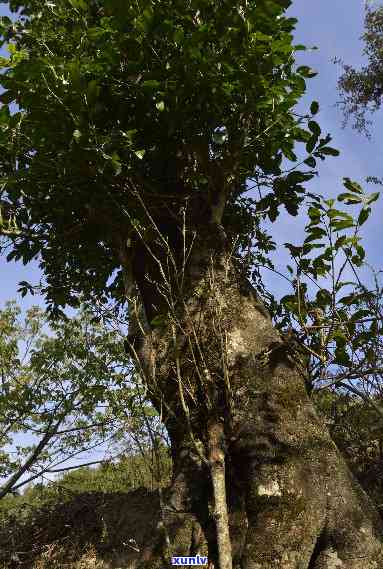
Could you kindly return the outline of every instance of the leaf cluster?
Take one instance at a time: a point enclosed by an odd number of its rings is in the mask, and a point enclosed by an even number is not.
[[[29,1],[11,3],[12,10],[21,10],[15,22],[2,18],[0,28],[1,41],[8,42],[9,57],[2,61],[3,71],[0,82],[5,91],[0,97],[0,166],[2,199],[16,210],[15,219],[21,234],[10,236],[12,249],[7,259],[27,261],[37,258],[48,279],[44,291],[53,311],[64,304],[76,305],[80,292],[89,298],[95,295],[119,298],[123,293],[118,250],[131,233],[133,218],[143,223],[143,212],[137,200],[137,192],[156,219],[178,214],[179,208],[189,202],[200,220],[206,224],[206,213],[222,191],[228,196],[224,222],[226,233],[242,245],[254,224],[253,209],[263,210],[274,221],[282,204],[294,216],[303,200],[304,185],[315,173],[296,169],[287,174],[282,171],[283,159],[297,163],[296,143],[304,143],[308,154],[305,167],[315,168],[316,160],[338,152],[327,145],[331,137],[321,138],[320,126],[312,119],[320,107],[314,101],[307,117],[297,117],[293,110],[315,72],[306,66],[296,67],[293,54],[304,47],[293,45],[294,19],[285,16],[288,0],[234,1],[193,0],[185,5],[175,0],[123,3],[116,0],[58,0],[54,3]],[[239,199],[247,190],[247,179],[256,179],[259,186],[272,190],[254,201],[250,212]],[[11,116],[8,106],[15,101],[20,110]]]

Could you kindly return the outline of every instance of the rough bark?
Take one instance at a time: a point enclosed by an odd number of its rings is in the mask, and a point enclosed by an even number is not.
[[[173,482],[162,515],[170,546],[165,547],[160,538],[147,552],[141,567],[169,567],[170,555],[207,554],[217,569],[224,569],[218,554],[216,528],[211,508],[213,493],[211,474],[196,452],[196,444],[206,449],[210,414],[223,419],[227,462],[226,481],[233,563],[235,569],[380,569],[383,565],[382,528],[381,520],[367,496],[351,475],[323,423],[319,420],[305,387],[305,379],[298,360],[292,356],[248,283],[235,273],[228,258],[205,239],[200,241],[191,260],[187,284],[183,291],[183,303],[178,304],[176,342],[171,323],[149,333],[139,355],[154,405],[161,411],[170,436],[174,466]],[[186,404],[191,413],[187,418],[180,397],[180,380],[183,385]],[[191,441],[188,425],[192,427],[195,437]],[[194,339],[198,329],[198,347]]]

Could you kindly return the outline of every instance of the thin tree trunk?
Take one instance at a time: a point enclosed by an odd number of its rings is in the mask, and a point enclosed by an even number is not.
[[[232,553],[229,529],[229,520],[226,495],[225,460],[224,441],[225,437],[222,423],[215,421],[208,426],[209,458],[213,490],[214,512],[214,517],[216,528],[216,534],[219,564],[219,569],[232,569]]]
[[[45,433],[39,442],[29,456],[19,468],[0,489],[0,500],[9,493],[16,487],[17,483],[28,470],[32,467],[58,430],[63,421],[63,418],[59,419],[52,428],[53,420],[53,416],[50,422],[47,426]],[[45,472],[44,470],[39,476]],[[29,480],[33,480],[33,476],[32,478]]]

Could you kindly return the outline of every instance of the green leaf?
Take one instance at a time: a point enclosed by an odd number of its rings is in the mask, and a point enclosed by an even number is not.
[[[4,68],[9,67],[11,66],[11,62],[10,59],[4,57],[0,57],[0,68]]]
[[[307,153],[311,154],[314,149],[316,145],[318,140],[318,136],[316,135],[312,135],[306,145],[306,149]]]
[[[303,248],[298,246],[295,246],[291,244],[287,243],[284,244],[284,245],[290,252],[293,257],[296,257],[300,255],[302,251]]]
[[[294,171],[292,172],[291,172],[287,175],[286,180],[287,184],[291,185],[295,185],[303,182],[312,179],[312,174],[310,173],[306,173],[298,171]]]
[[[363,225],[368,218],[371,212],[371,209],[369,208],[363,208],[360,213],[358,217],[358,223],[360,226]]]
[[[252,34],[255,40],[261,42],[265,42],[267,43],[271,41],[272,40],[272,36],[266,34],[261,31],[257,31],[253,34]]]
[[[292,133],[293,136],[296,141],[303,142],[307,143],[311,136],[311,134],[306,130],[300,128],[296,128]]]
[[[331,135],[329,134],[327,134],[325,138],[322,138],[320,139],[318,148],[321,148],[327,145],[332,139]]]
[[[364,248],[360,245],[357,245],[356,248],[357,253],[362,260],[365,258],[365,252]]]
[[[308,78],[312,78],[316,76],[317,74],[317,72],[311,68],[307,66],[301,66],[297,68],[297,73],[303,77]]]
[[[98,40],[98,39],[103,37],[107,32],[106,31],[103,27],[91,27],[93,28],[88,28],[87,34],[89,39],[93,41]]]
[[[357,183],[351,180],[350,178],[346,177],[344,178],[343,179],[343,185],[350,191],[358,194],[362,194],[364,193],[362,187]]]
[[[271,207],[268,212],[268,216],[271,222],[274,222],[277,218],[279,216],[279,212],[277,208],[275,207]]]
[[[311,240],[314,235],[317,238],[321,237],[325,237],[328,235],[327,234],[326,230],[319,226],[315,224],[309,224],[311,225],[307,226],[306,231]]]
[[[321,148],[320,152],[323,154],[333,156],[339,156],[340,153],[339,150],[335,149],[331,147],[323,147],[325,148]]]
[[[306,243],[310,242],[314,240],[321,239],[321,238],[326,236],[327,235],[325,230],[319,227],[313,227],[313,228],[309,230],[309,234],[306,238],[304,242]]]
[[[317,273],[317,274],[321,276],[325,276],[330,270],[331,269],[331,265],[325,263],[323,259],[322,255],[313,260],[313,267]]]
[[[349,356],[344,348],[337,348],[335,351],[335,357],[333,363],[344,366],[348,366],[347,367],[351,365],[351,361]]]
[[[317,292],[316,296],[316,300],[317,304],[321,307],[325,307],[331,304],[332,300],[332,296],[330,292],[325,289],[321,289]]]
[[[141,149],[141,150],[134,151],[134,153],[139,159],[143,159],[144,155],[145,155],[146,151],[145,149]]]
[[[297,161],[297,157],[295,153],[293,151],[291,145],[285,144],[281,144],[281,149],[283,153],[287,159],[293,162],[295,162]]]
[[[360,320],[371,315],[371,314],[370,310],[366,309],[359,309],[352,314],[350,319],[351,321],[355,321]]]
[[[374,202],[379,198],[380,194],[379,192],[375,192],[367,196],[367,197],[364,201],[365,204],[368,205]]]
[[[154,90],[159,88],[161,84],[160,83],[158,80],[147,80],[142,83],[142,86],[147,89]]]
[[[333,338],[335,339],[337,348],[344,348],[347,344],[347,339],[344,333],[339,330],[336,330],[333,334]]]
[[[316,166],[316,161],[314,157],[311,156],[304,160],[304,163],[312,168],[315,168]]]
[[[316,101],[311,102],[310,111],[312,115],[316,115],[318,113],[319,109],[319,103]]]
[[[342,193],[338,195],[338,201],[343,202],[343,201],[348,204],[356,204],[361,203],[363,198],[361,197],[356,196],[352,194],[346,193]]]
[[[317,207],[311,206],[308,211],[308,214],[311,220],[315,220],[314,219],[319,221],[322,211]]]
[[[112,166],[116,175],[118,176],[121,172],[122,168],[120,160],[120,158],[117,152],[113,152],[111,156],[111,160]]]
[[[156,107],[160,112],[164,111],[165,107],[165,105],[164,101],[160,101],[156,103]]]
[[[311,120],[311,121],[308,122],[308,126],[309,130],[316,136],[317,139],[319,137],[321,133],[321,129],[319,125],[316,121]]]
[[[135,134],[139,131],[136,129],[132,129],[125,132],[123,131],[121,131],[121,135],[128,140],[128,145],[130,145],[134,142],[133,141]]]
[[[13,23],[11,19],[7,16],[0,16],[0,32],[2,32],[11,26],[12,26]],[[7,1],[1,0],[0,4],[1,3],[8,3]]]
[[[342,221],[336,221],[332,222],[332,227],[337,231],[354,227],[354,221],[352,220],[346,220]]]
[[[351,215],[339,210],[335,209],[329,209],[326,213],[327,215],[330,219],[334,219],[338,217],[340,217],[348,220],[353,221],[353,219]]]
[[[351,257],[351,261],[355,266],[360,267],[363,265],[363,261],[358,255],[354,255]]]
[[[73,8],[83,10],[87,10],[87,4],[86,0],[69,0],[70,5],[71,4]]]
[[[10,117],[10,113],[9,106],[7,105],[3,105],[0,109],[0,124],[7,125]]]
[[[350,294],[340,298],[338,302],[347,306],[350,306],[354,304],[359,304],[360,301],[359,300],[358,296],[354,294]]]
[[[318,243],[309,243],[309,240],[306,239],[303,246],[303,254],[306,255],[314,249],[324,248],[322,247],[326,246],[322,243],[316,244]]]

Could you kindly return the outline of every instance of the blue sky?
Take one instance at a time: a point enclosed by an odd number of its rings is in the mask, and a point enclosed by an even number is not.
[[[333,134],[332,145],[341,151],[340,158],[330,158],[320,165],[319,176],[311,182],[310,189],[329,197],[336,195],[342,190],[342,177],[347,176],[360,182],[367,176],[382,176],[381,158],[382,152],[382,143],[379,134],[382,124],[382,113],[375,114],[371,141],[367,139],[349,127],[342,129],[342,113],[334,106],[339,98],[337,91],[337,83],[341,70],[340,66],[332,63],[332,58],[337,57],[354,66],[359,66],[363,63],[362,50],[363,46],[360,37],[363,32],[364,8],[364,0],[323,0],[316,2],[305,0],[295,0],[289,10],[290,15],[299,18],[296,33],[296,43],[302,43],[308,46],[318,46],[319,50],[299,54],[300,62],[308,65],[320,72],[317,77],[308,82],[308,91],[300,106],[305,112],[313,99],[319,101],[321,110],[318,119],[323,131]],[[22,300],[17,294],[17,283],[23,279],[34,283],[38,281],[41,275],[36,262],[25,266],[20,263],[8,263],[0,256],[0,308],[6,299],[17,298],[24,308],[36,303],[37,298],[29,296]],[[380,269],[381,263],[381,242],[383,235],[382,214],[383,198],[374,206],[373,215],[364,227],[364,243],[370,263]],[[295,218],[282,214],[274,227],[276,242],[299,242],[302,238],[305,218]],[[288,260],[281,247],[278,251],[277,260],[280,269]],[[280,290],[280,284],[276,278],[269,274],[268,282],[272,288]],[[0,6],[0,15],[10,15],[5,4]],[[371,187],[369,191],[376,191],[376,187]]]

